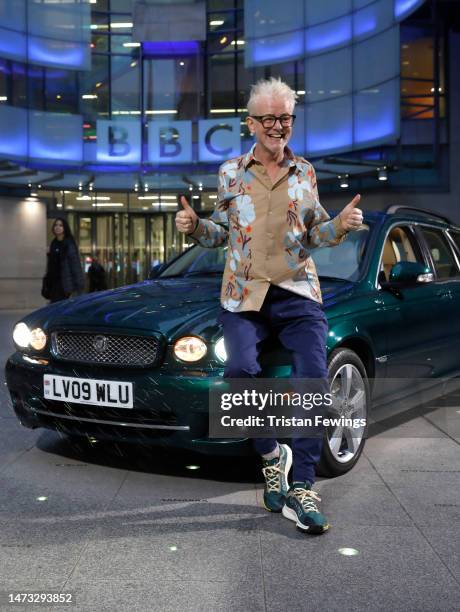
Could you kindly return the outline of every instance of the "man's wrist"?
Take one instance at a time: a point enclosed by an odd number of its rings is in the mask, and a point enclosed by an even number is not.
[[[200,219],[198,216],[197,218],[194,229],[190,232],[185,235],[191,235],[195,233],[198,227]]]

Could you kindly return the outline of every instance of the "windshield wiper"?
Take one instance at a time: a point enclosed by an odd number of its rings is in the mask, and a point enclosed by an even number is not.
[[[219,270],[206,270],[202,271],[193,271],[183,274],[187,277],[192,276],[200,276],[219,275],[223,275],[223,270],[217,271]]]

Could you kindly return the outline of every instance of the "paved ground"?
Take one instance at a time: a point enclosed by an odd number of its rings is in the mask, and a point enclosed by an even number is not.
[[[460,574],[460,437],[454,429],[460,418],[460,396],[442,399],[419,416],[412,410],[408,418],[396,418],[383,433],[370,438],[359,464],[346,476],[317,483],[332,529],[322,537],[308,537],[297,531],[294,524],[261,508],[261,481],[256,467],[238,460],[209,460],[183,455],[146,452],[120,446],[101,445],[72,447],[68,439],[42,429],[33,431],[20,427],[3,392],[0,410],[0,589],[3,599],[0,610],[33,609],[4,604],[6,591],[39,592],[50,590],[76,593],[77,604],[71,608],[34,606],[41,610],[174,611],[267,611],[302,610],[336,611],[372,610],[437,611],[458,609]],[[10,325],[22,314],[0,312],[0,358],[3,364],[10,349]],[[359,554],[344,556],[339,550],[353,548]],[[188,470],[186,465],[198,465],[200,469]]]

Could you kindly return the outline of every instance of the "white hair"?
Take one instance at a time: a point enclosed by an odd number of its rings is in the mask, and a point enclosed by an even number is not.
[[[291,104],[293,110],[298,96],[293,89],[279,78],[270,77],[269,79],[261,79],[255,84],[251,86],[250,94],[247,106],[248,112],[250,115],[254,113],[258,100],[262,98],[283,98]]]

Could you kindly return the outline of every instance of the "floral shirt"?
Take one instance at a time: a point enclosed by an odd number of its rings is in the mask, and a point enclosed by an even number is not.
[[[294,156],[286,146],[284,165],[274,183],[254,154],[255,144],[248,153],[225,162],[219,169],[218,200],[214,211],[209,219],[201,219],[190,237],[204,247],[211,248],[228,245],[227,256],[221,291],[221,306],[232,312],[259,311],[271,283],[318,302],[322,302],[319,280],[310,252],[315,247],[334,246],[342,242],[347,233],[343,228],[338,217],[331,219],[319,202],[315,171],[313,167],[306,159]]]

